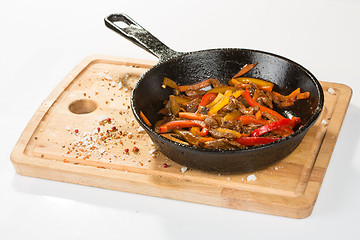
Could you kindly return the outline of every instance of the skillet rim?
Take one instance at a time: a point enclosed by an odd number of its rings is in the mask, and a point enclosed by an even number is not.
[[[189,52],[179,53],[179,55],[176,55],[165,60],[160,59],[159,62],[149,69],[139,78],[134,87],[132,92],[130,102],[132,111],[136,119],[139,123],[147,132],[149,135],[149,132],[158,138],[171,144],[174,144],[179,147],[183,147],[189,150],[193,150],[202,152],[213,153],[233,154],[250,152],[255,151],[259,151],[263,149],[271,148],[299,135],[305,132],[304,136],[308,130],[312,127],[319,117],[323,109],[324,103],[324,93],[321,84],[311,72],[301,65],[285,57],[272,53],[264,51],[251,49],[237,48],[217,48],[213,49],[208,49]],[[285,137],[273,142],[256,146],[252,146],[240,149],[210,149],[188,145],[182,144],[171,140],[162,136],[154,130],[147,125],[138,114],[135,110],[141,110],[136,107],[136,104],[134,98],[135,95],[140,83],[143,81],[146,76],[161,65],[185,56],[210,51],[210,52],[217,51],[241,51],[254,52],[272,56],[283,60],[291,63],[306,73],[315,85],[318,95],[318,103],[316,108],[314,112],[310,118],[306,123],[302,125],[293,133]]]

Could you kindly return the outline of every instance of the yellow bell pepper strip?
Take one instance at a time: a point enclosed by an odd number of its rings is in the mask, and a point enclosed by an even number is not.
[[[179,86],[179,90],[182,92],[184,92],[190,90],[198,90],[205,87],[209,86],[211,84],[211,80],[209,79],[205,79],[207,80],[204,80],[198,83],[190,85],[187,85]]]
[[[266,144],[279,140],[281,138],[269,137],[243,137],[239,138],[235,138],[234,140],[242,145],[247,146],[252,146]]]
[[[216,114],[218,111],[229,103],[229,97],[231,96],[232,92],[233,91],[229,90],[224,93],[226,94],[224,94],[222,99],[215,105],[211,108],[210,109],[208,113],[209,115],[214,114]]]
[[[223,117],[223,121],[234,121],[235,119],[236,118],[240,116],[241,114],[241,112],[239,111],[234,111],[230,113],[229,113]]]
[[[176,100],[174,95],[170,95],[169,97],[169,101],[172,114],[175,116],[179,113],[180,109],[180,105],[179,104]]]
[[[168,139],[182,144],[189,145],[190,145],[190,144],[184,141],[182,141],[179,139],[174,137],[169,133],[160,134],[164,137],[167,138],[168,138]]]
[[[176,103],[177,102],[180,104],[185,103],[189,103],[187,102],[191,101],[191,99],[183,98],[185,97],[175,96]]]
[[[264,106],[258,103],[251,98],[250,93],[248,89],[246,89],[243,95],[248,104],[252,107],[256,106],[260,106],[259,107],[261,111],[266,112],[272,115],[278,119],[279,120],[286,118],[284,117],[275,111]]]
[[[146,117],[142,111],[140,111],[140,116],[147,126],[148,125],[150,128],[152,126],[150,122],[147,117]]]
[[[264,119],[256,119],[254,116],[250,115],[244,115],[237,117],[233,120],[240,120],[243,125],[256,124],[267,125],[269,122]]]
[[[159,133],[165,133],[170,131],[174,129],[188,128],[195,127],[200,127],[203,129],[200,131],[201,135],[206,136],[208,133],[209,128],[208,127],[203,121],[195,120],[176,120],[174,121],[167,122],[159,126]]]
[[[241,69],[237,74],[235,74],[233,78],[235,78],[239,77],[244,74],[251,70],[253,68],[258,64],[256,63],[252,63],[254,64],[247,64],[242,68]]]
[[[200,127],[191,127],[191,129],[190,130],[193,135],[197,136],[197,133],[200,132]]]
[[[164,77],[163,83],[162,87],[165,88],[166,88],[166,86],[170,87],[174,89],[175,95],[179,95],[180,91],[179,92],[179,88],[175,81],[171,80],[170,78]]]
[[[209,93],[224,93],[229,90],[235,91],[236,89],[235,87],[231,86],[222,86],[220,87],[216,87],[211,89],[206,92]]]
[[[214,100],[207,105],[206,104],[207,109],[208,107],[209,109],[215,105],[219,102],[220,102],[224,95],[222,93],[218,93],[218,94]]]
[[[240,77],[238,78],[233,78],[231,81],[232,85],[242,84],[247,83],[252,83],[258,87],[258,88],[267,92],[271,92],[274,86],[274,84],[270,82],[263,80],[255,78],[245,77]]]
[[[254,130],[251,134],[252,137],[258,137],[264,134],[273,130],[278,129],[281,127],[287,127],[294,128],[299,122],[300,124],[300,118],[296,117],[293,117],[290,119],[287,118],[279,120],[275,122],[270,123]]]
[[[238,138],[242,137],[242,134],[234,130],[233,130],[226,128],[218,127],[220,128],[216,128],[216,132],[217,131],[221,133],[226,133],[224,134],[228,133],[232,135],[236,138]]]
[[[205,107],[213,101],[215,100],[218,94],[218,93],[207,92],[202,98],[197,110],[198,111],[202,110],[200,109],[204,107]]]
[[[236,91],[232,94],[235,98],[236,98],[240,97],[244,92],[243,90],[238,90]]]
[[[203,115],[198,113],[184,112],[179,112],[179,117],[182,118],[194,120],[204,120],[207,116],[208,115]]]
[[[237,98],[241,96],[243,92],[242,90],[239,90],[233,93],[232,92],[231,90],[228,90],[224,95],[222,99],[214,106],[209,110],[208,114],[216,114],[217,112],[228,104],[230,100],[230,97],[231,95],[235,97],[233,98]]]

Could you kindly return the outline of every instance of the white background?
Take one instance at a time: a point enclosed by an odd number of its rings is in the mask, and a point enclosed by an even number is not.
[[[0,99],[1,107],[0,128],[2,132],[0,154],[0,239],[208,239],[360,239],[360,192],[360,163],[359,140],[360,102],[358,92],[360,88],[359,63],[360,49],[360,1],[353,0],[269,1],[197,1],[123,0],[109,1],[30,1],[19,0],[15,1],[0,1]],[[350,86],[354,93],[334,151],[316,204],[310,217],[300,220],[208,206],[38,179],[17,175],[10,161],[10,154],[23,129],[42,102],[72,68],[88,55],[99,54],[156,60],[156,58],[105,27],[103,21],[104,16],[116,12],[125,12],[170,47],[179,51],[190,51],[203,49],[232,47],[256,49],[276,53],[291,59],[307,68],[321,81],[338,82]]]

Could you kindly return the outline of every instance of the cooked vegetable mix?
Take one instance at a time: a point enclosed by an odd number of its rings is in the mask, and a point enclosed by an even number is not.
[[[174,94],[169,96],[169,99],[164,103],[165,107],[158,112],[164,117],[155,124],[155,130],[161,135],[174,141],[188,145],[207,148],[220,149],[235,149],[271,143],[289,135],[293,133],[295,128],[301,121],[299,117],[286,118],[274,110],[274,106],[281,108],[285,108],[294,105],[296,101],[306,99],[310,97],[310,92],[301,92],[300,88],[296,89],[288,95],[283,95],[277,92],[273,91],[274,84],[261,79],[242,77],[241,76],[256,66],[256,63],[245,65],[233,78],[228,81],[228,85],[221,84],[217,79],[207,79],[195,84],[179,86],[172,80],[165,77],[163,83],[163,88],[169,87],[174,89]],[[204,92],[204,88],[208,89],[210,85],[212,88]],[[145,116],[141,117],[147,120]]]

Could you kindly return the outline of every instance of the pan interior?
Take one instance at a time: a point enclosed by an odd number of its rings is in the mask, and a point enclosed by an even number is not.
[[[288,117],[295,116],[300,117],[303,125],[307,127],[313,124],[321,111],[323,100],[323,94],[320,85],[313,75],[301,66],[285,58],[268,53],[258,51],[241,49],[215,49],[195,52],[183,55],[158,64],[151,69],[141,77],[133,92],[132,99],[132,106],[137,119],[141,110],[154,125],[161,117],[157,112],[164,107],[163,101],[168,99],[173,92],[171,88],[162,88],[163,77],[167,77],[175,81],[179,85],[184,85],[193,84],[208,78],[215,78],[225,84],[246,64],[258,62],[258,65],[244,76],[258,78],[269,81],[275,84],[274,90],[282,94],[287,95],[298,87],[303,91],[310,91],[310,99],[298,101],[294,106],[282,110],[278,109],[282,114]]]

